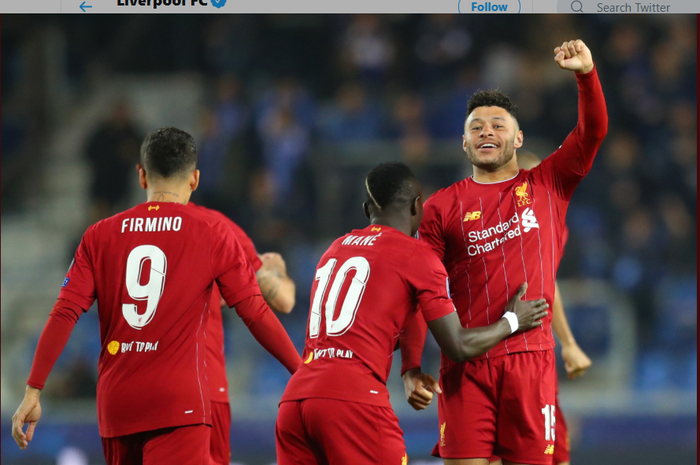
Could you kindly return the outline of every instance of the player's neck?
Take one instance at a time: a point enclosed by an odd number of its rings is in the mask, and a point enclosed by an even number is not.
[[[499,182],[511,179],[518,175],[519,171],[519,168],[516,160],[515,163],[511,162],[493,171],[488,171],[473,165],[473,174],[472,176],[474,180],[479,183],[486,184]]]
[[[164,184],[160,185],[156,185],[147,189],[147,202],[173,202],[183,204],[187,204],[191,196],[191,191],[189,185],[183,186],[185,187],[175,185]]]
[[[373,225],[385,226],[393,228],[409,236],[411,235],[411,226],[410,219],[403,218],[399,218],[394,216],[376,216],[371,219],[370,223]]]

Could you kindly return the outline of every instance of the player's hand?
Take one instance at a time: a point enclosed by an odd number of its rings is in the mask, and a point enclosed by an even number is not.
[[[431,375],[422,373],[419,368],[408,370],[402,375],[407,401],[415,410],[423,410],[431,403],[434,393],[442,394],[442,392],[437,381]]]
[[[565,368],[567,372],[569,379],[573,379],[585,374],[587,370],[592,364],[592,362],[588,356],[582,351],[576,343],[566,346],[562,346],[562,357],[565,363]]]
[[[286,264],[283,258],[279,253],[271,252],[267,252],[259,256],[264,266],[273,271],[279,274],[279,276],[286,276]]]
[[[505,311],[513,311],[518,318],[518,331],[526,331],[542,325],[542,319],[549,314],[546,310],[549,306],[545,299],[531,300],[522,300],[526,292],[528,287],[527,283],[522,283],[519,288],[517,293],[511,298],[506,307]]]
[[[591,53],[589,49],[581,39],[564,42],[559,46],[554,49],[555,56],[554,59],[561,69],[569,70],[584,74],[592,71],[594,66]]]
[[[41,390],[27,386],[24,398],[22,402],[15,413],[12,418],[12,435],[19,447],[23,450],[27,447],[29,442],[32,440],[37,423],[41,416],[41,406],[39,400]],[[22,430],[25,424],[29,424],[26,433]]]

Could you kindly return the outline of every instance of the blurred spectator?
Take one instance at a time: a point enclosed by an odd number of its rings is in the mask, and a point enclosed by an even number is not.
[[[319,117],[318,123],[321,136],[327,140],[337,142],[376,139],[383,135],[383,120],[382,109],[377,103],[370,99],[363,87],[357,83],[348,83],[343,85],[337,90],[334,101],[323,110]]]
[[[345,77],[357,77],[368,83],[379,83],[387,77],[388,72],[394,61],[395,55],[395,48],[389,32],[383,23],[383,17],[379,15],[355,15],[343,35],[340,50],[342,60],[341,64]]]
[[[98,125],[89,137],[85,153],[92,169],[93,178],[90,193],[93,204],[90,220],[93,223],[117,213],[126,201],[136,165],[139,161],[140,149],[143,137],[131,115],[128,103],[124,101],[119,101],[114,103],[107,119]]]
[[[439,83],[449,78],[459,67],[463,66],[472,46],[472,38],[466,24],[459,16],[448,14],[436,14],[434,15],[427,15],[421,18],[421,27],[416,39],[415,50],[419,65],[417,72],[422,83],[429,86]]]

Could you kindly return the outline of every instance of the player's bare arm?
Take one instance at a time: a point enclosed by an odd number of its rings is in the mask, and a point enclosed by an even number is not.
[[[544,299],[526,301],[522,300],[527,289],[527,284],[523,283],[519,288],[517,293],[512,297],[506,306],[504,316],[491,325],[477,328],[463,328],[456,312],[447,315],[441,318],[428,322],[428,326],[444,354],[456,363],[462,363],[472,358],[482,355],[495,346],[502,340],[517,331],[527,331],[542,325],[541,319],[549,314],[546,310],[549,306]]]
[[[552,305],[553,317],[552,328],[561,342],[562,350],[562,357],[565,363],[565,367],[569,378],[572,379],[583,375],[592,364],[591,360],[581,349],[578,345],[569,326],[564,309],[558,285],[555,285],[555,297]]]
[[[589,49],[582,40],[578,39],[563,42],[561,46],[557,46],[554,50],[555,55],[554,59],[561,69],[571,70],[577,73],[584,74],[591,72],[594,67],[592,56]]]
[[[40,403],[40,396],[41,390],[35,388],[30,386],[26,386],[24,399],[13,416],[12,421],[12,435],[19,447],[23,450],[27,448],[28,444],[33,438],[34,432],[37,424],[41,416],[42,410]],[[25,424],[28,425],[26,432],[23,429]]]
[[[277,253],[269,252],[259,256],[262,262],[261,268],[257,271],[256,276],[259,285],[264,299],[273,310],[279,313],[287,314],[291,312],[295,304],[295,284],[287,274],[286,268],[286,264],[281,255]]]

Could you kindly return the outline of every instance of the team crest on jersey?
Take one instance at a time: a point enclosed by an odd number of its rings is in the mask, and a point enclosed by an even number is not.
[[[148,211],[154,210],[158,211],[160,207],[158,206],[160,205],[155,205],[154,207],[153,205],[148,207]]]
[[[528,186],[528,182],[524,182],[521,186],[516,187],[515,193],[518,197],[517,205],[520,207],[531,204],[532,202],[529,195],[527,191]]]
[[[440,425],[440,446],[445,446],[445,434],[446,422],[445,422]]]
[[[544,454],[549,455],[553,455],[554,453],[554,445],[548,445],[545,450],[544,453]]]
[[[539,228],[538,222],[532,209],[528,207],[523,211],[522,216],[522,224],[524,232],[528,232],[534,228]]]
[[[480,219],[481,215],[481,211],[475,211],[473,212],[467,212],[464,217],[463,222],[471,221],[475,220]]]
[[[408,463],[408,455],[406,454],[402,457],[401,464],[402,465],[407,465]]]

